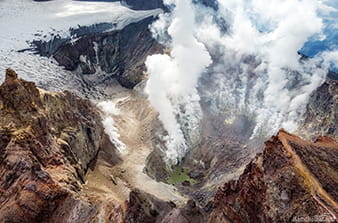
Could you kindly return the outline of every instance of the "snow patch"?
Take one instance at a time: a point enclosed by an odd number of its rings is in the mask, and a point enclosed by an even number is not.
[[[42,40],[47,41],[52,39],[56,36],[63,38],[70,38],[73,42],[78,39],[72,38],[69,30],[83,26],[88,26],[100,23],[111,23],[116,24],[115,29],[121,29],[130,23],[137,22],[145,18],[159,14],[163,10],[159,9],[140,11],[135,11],[123,6],[118,2],[93,2],[62,0],[56,0],[45,2],[37,2],[29,0],[0,0],[0,7],[0,82],[4,79],[5,69],[9,67],[15,69],[21,77],[31,81],[35,81],[40,86],[45,87],[49,90],[74,90],[79,89],[80,84],[79,77],[59,67],[53,59],[44,58],[30,53],[19,53],[18,51],[31,48],[30,43],[34,40]]]

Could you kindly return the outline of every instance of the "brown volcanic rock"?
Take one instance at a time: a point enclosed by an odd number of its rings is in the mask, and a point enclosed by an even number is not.
[[[140,223],[138,222],[147,223],[151,223],[160,222],[164,218],[165,214],[172,210],[174,208],[174,204],[171,204],[167,202],[162,201],[153,196],[142,191],[135,189],[137,190],[131,191],[129,199],[128,206],[125,218],[126,223]]]
[[[12,69],[7,69],[5,82],[0,86],[0,222],[92,222],[100,212],[107,207],[99,209],[100,205],[92,201],[80,193],[86,172],[90,162],[94,160],[99,150],[103,130],[99,114],[89,101],[81,99],[69,92],[57,93],[46,92],[36,87],[34,83],[25,81],[17,78],[17,74]],[[115,210],[117,214],[117,220],[121,208],[111,204],[110,211]]]
[[[126,223],[188,223],[192,222],[197,223],[205,223],[207,218],[207,213],[197,205],[193,200],[189,200],[184,207],[177,207],[175,203],[162,201],[155,197],[142,191],[136,189],[131,192],[126,213],[125,219]]]
[[[263,154],[258,154],[254,160],[247,166],[244,172],[238,180],[229,182],[219,189],[215,197],[214,202],[215,208],[209,218],[209,223],[226,222],[290,222],[305,219],[317,219],[326,220],[326,222],[336,222],[338,208],[337,204],[338,172],[338,144],[334,139],[326,137],[322,137],[314,143],[305,141],[282,130],[277,135],[266,142]]]

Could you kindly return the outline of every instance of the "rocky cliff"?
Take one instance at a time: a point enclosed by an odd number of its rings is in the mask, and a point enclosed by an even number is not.
[[[152,9],[161,8],[166,11],[169,10],[167,6],[166,7],[162,0],[120,0],[121,3],[126,6],[134,10],[148,10]],[[218,7],[218,2],[215,0],[194,0],[193,2],[197,4],[202,4],[207,7],[214,8],[212,9],[218,10],[219,6]]]
[[[186,155],[178,167],[176,167],[170,172],[163,161],[164,154],[158,147],[154,146],[154,149],[148,157],[145,169],[148,175],[159,181],[167,182],[171,178],[179,178],[179,180],[175,180],[171,183],[182,193],[193,199],[200,207],[208,209],[210,204],[210,200],[212,200],[219,185],[221,185],[225,182],[239,177],[248,163],[254,158],[256,153],[262,151],[262,147],[263,139],[250,139],[255,123],[245,116],[239,116],[231,122],[225,123],[226,118],[223,114],[215,115],[204,111],[203,115],[201,140],[199,144],[188,153]],[[161,140],[153,140],[155,145],[161,145]],[[184,177],[179,176],[184,175]]]
[[[134,10],[147,10],[159,8],[165,9],[165,7],[162,0],[121,0],[120,2],[124,5]]]
[[[121,209],[110,202],[109,213],[104,212],[107,207],[87,196],[81,193],[82,185],[85,181],[85,175],[90,164],[96,157],[99,151],[103,130],[99,113],[89,101],[81,99],[69,92],[56,93],[48,92],[37,88],[34,83],[19,79],[13,70],[7,68],[5,81],[0,87],[0,147],[1,151],[0,160],[0,222],[93,222],[98,219],[105,219],[114,218],[117,223]]]
[[[130,192],[130,197],[126,214],[125,219],[126,223],[192,223],[190,222],[199,223],[204,223],[207,221],[208,211],[201,208],[192,200],[189,200],[184,207],[179,207],[173,202],[166,202],[162,201],[151,195],[138,190]]]
[[[81,27],[77,29],[71,30],[71,34],[77,37],[76,41],[69,39],[63,39],[57,36],[48,42],[38,41],[34,41],[33,44],[39,54],[48,57],[53,56],[60,66],[64,66],[66,70],[74,71],[76,70],[80,71],[89,86],[94,86],[97,84],[104,83],[114,78],[123,86],[128,88],[132,88],[142,80],[145,69],[144,63],[147,56],[161,51],[163,47],[153,38],[148,26],[155,20],[152,16],[145,19],[128,25],[121,30],[107,31],[114,28],[114,24],[103,23],[94,25],[89,27]]]
[[[243,119],[235,121],[229,126],[218,124],[219,120],[215,117],[214,123],[204,122],[205,135],[209,135],[197,150],[189,155],[183,164],[190,168],[188,172],[182,171],[178,175],[188,174],[187,180],[175,184],[176,190],[184,193],[186,199],[172,200],[156,195],[169,192],[167,184],[147,182],[159,191],[142,191],[127,173],[137,172],[132,165],[124,160],[117,155],[114,147],[103,132],[100,115],[90,101],[82,99],[69,92],[53,93],[37,88],[34,83],[19,79],[13,70],[7,68],[5,81],[0,88],[0,222],[47,222],[60,223],[87,222],[174,223],[207,222],[211,223],[224,222],[285,222],[319,220],[330,222],[337,221],[338,155],[338,144],[334,138],[320,137],[314,142],[306,141],[283,130],[266,142],[263,150],[257,148],[258,144],[245,140],[250,133],[250,120]],[[135,148],[139,148],[144,138],[131,137]],[[140,105],[133,101],[126,110],[140,109]],[[250,156],[258,151],[263,151],[250,161]],[[221,183],[225,185],[215,192],[215,187]],[[134,155],[142,156],[138,149]],[[243,173],[241,167],[248,163]],[[136,128],[136,123],[133,119],[132,126]],[[121,192],[127,195],[118,196]],[[143,117],[140,122],[146,122]],[[243,129],[248,129],[246,134]],[[218,131],[223,127],[224,131]]]
[[[184,206],[178,207],[173,203],[168,203],[161,201],[150,195],[139,191],[135,191],[131,193],[126,214],[126,222],[153,222],[164,223],[173,222],[177,223],[200,222],[216,223],[221,222],[253,222],[257,223],[268,222],[311,222],[315,221],[326,222],[336,222],[338,215],[337,195],[338,179],[338,144],[333,138],[325,137],[320,137],[314,142],[304,140],[281,129],[277,135],[266,141],[263,152],[256,155],[246,167],[244,171],[237,180],[230,180],[217,190],[212,203],[204,205],[194,193],[190,194],[191,200]],[[203,193],[197,184],[195,185],[188,184],[184,186]],[[220,156],[224,163],[231,162],[231,157]],[[208,182],[202,189],[208,188],[214,182]],[[202,171],[199,179],[203,181],[205,172]],[[228,175],[226,167],[222,174]],[[177,185],[178,189],[182,191],[182,186]],[[223,165],[233,171],[231,166]],[[209,174],[208,179],[212,178]]]
[[[317,135],[338,136],[338,113],[337,115],[338,107],[338,84],[337,80],[327,80],[315,91],[312,94],[307,105],[306,111],[304,114],[304,119],[301,124],[298,131],[301,135],[305,137],[314,139]]]
[[[266,141],[263,153],[256,156],[246,168],[244,172],[237,181],[230,181],[217,191],[214,201],[215,208],[209,218],[209,223],[226,222],[307,222],[317,221],[326,222],[336,222],[338,217],[337,213],[338,209],[338,196],[336,188],[338,188],[338,171],[337,167],[338,157],[338,144],[333,138],[323,137],[318,138],[314,143],[303,140],[282,130],[277,135]]]

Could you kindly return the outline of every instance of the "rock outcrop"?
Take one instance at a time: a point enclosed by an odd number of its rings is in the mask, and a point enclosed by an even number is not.
[[[165,4],[164,6],[163,0],[120,0],[121,4],[122,4],[134,10],[147,10],[161,8],[166,11],[168,10],[167,6]],[[194,0],[193,3],[197,4],[201,4],[207,7],[213,8],[214,10],[218,10],[218,2],[215,0]]]
[[[148,10],[160,8],[165,9],[165,7],[162,0],[121,0],[120,3],[134,10]]]
[[[148,55],[150,55],[161,52],[163,47],[153,38],[148,26],[155,20],[152,16],[145,19],[128,25],[121,30],[107,31],[108,30],[114,28],[114,24],[103,23],[94,25],[89,27],[81,27],[76,30],[71,30],[72,35],[77,37],[76,41],[69,39],[63,39],[57,36],[49,42],[35,41],[32,43],[36,48],[38,54],[49,57],[53,56],[60,66],[64,66],[66,70],[73,71],[77,69],[82,73],[84,78],[89,86],[94,86],[98,84],[105,83],[114,78],[123,86],[128,88],[132,88],[142,80],[145,69],[144,63]],[[96,72],[100,70],[104,72]]]
[[[338,81],[334,80],[327,80],[315,91],[311,95],[304,115],[304,119],[302,123],[299,128],[299,133],[305,137],[314,139],[315,137],[320,135],[333,136],[337,136],[338,134]]]
[[[119,222],[119,213],[122,213],[120,206],[110,203],[109,214],[105,212],[106,207],[81,193],[82,185],[85,181],[85,175],[90,164],[96,157],[99,151],[103,129],[98,111],[89,101],[79,98],[70,92],[52,93],[37,88],[34,83],[19,79],[13,70],[7,68],[5,81],[0,87],[0,204],[0,222],[78,222],[92,222],[96,219],[107,219],[115,213],[114,222]]]
[[[220,123],[216,117],[213,123],[204,122],[204,129],[208,130],[200,148],[191,153],[183,163],[190,168],[188,175],[198,183],[183,182],[175,188],[191,198],[186,204],[158,198],[129,185],[125,197],[109,196],[119,185],[123,179],[112,175],[90,178],[87,173],[99,166],[106,168],[112,168],[121,161],[114,147],[103,132],[100,115],[90,101],[82,99],[69,92],[52,93],[37,88],[34,83],[19,79],[17,73],[7,68],[5,81],[0,87],[0,222],[9,223],[33,222],[68,223],[86,222],[175,223],[262,222],[323,221],[336,223],[338,216],[338,144],[335,138],[321,136],[311,143],[282,130],[275,136],[265,142],[264,150],[249,161],[251,155],[260,150],[255,142],[245,141],[251,133],[251,121],[244,118],[236,120],[231,124]],[[323,120],[329,123],[334,120],[335,82],[326,82],[317,92],[314,103],[332,118]],[[109,178],[114,187],[107,189],[107,178]],[[228,181],[215,193],[215,186]],[[313,112],[314,117],[321,117],[321,113]],[[324,131],[335,137],[337,132]],[[240,175],[241,167],[249,162]],[[126,171],[117,169],[121,173]],[[208,201],[214,196],[213,201]]]
[[[224,123],[225,117],[221,115],[213,115],[204,111],[204,119],[202,123],[202,127],[201,142],[187,154],[180,164],[180,168],[187,168],[187,175],[198,183],[188,185],[184,182],[175,183],[175,187],[182,193],[193,199],[200,207],[208,209],[217,189],[223,183],[233,179],[237,179],[242,173],[247,164],[254,158],[256,153],[262,151],[263,139],[259,139],[249,140],[250,136],[254,128],[254,122],[246,117],[242,116],[238,116],[232,123]],[[173,174],[168,170],[164,161],[164,157],[163,150],[159,149],[159,145],[161,145],[161,140],[153,140],[154,145],[152,153],[148,156],[147,163],[145,170],[147,174],[157,180],[166,182]],[[160,132],[154,135],[161,135]]]
[[[334,139],[326,137],[320,137],[314,143],[303,140],[282,130],[277,135],[273,137],[265,143],[265,147],[263,153],[258,155],[246,168],[244,172],[237,181],[230,181],[217,191],[214,201],[215,208],[209,218],[209,223],[226,222],[307,222],[311,221],[332,222],[337,222],[338,200],[338,196],[336,188],[338,188],[338,144]]]
[[[177,207],[175,203],[171,202],[166,202],[162,201],[151,195],[144,192],[137,190],[135,190],[130,193],[130,197],[126,214],[125,219],[126,223],[188,223],[192,222],[197,223],[202,223],[206,222],[207,218],[207,212],[206,212],[198,206],[196,204],[193,200],[189,200],[184,207]]]

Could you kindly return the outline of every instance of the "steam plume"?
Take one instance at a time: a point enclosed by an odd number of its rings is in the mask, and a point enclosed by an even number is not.
[[[98,102],[98,107],[101,109],[104,114],[103,125],[105,129],[106,134],[108,135],[110,140],[115,146],[117,150],[121,153],[126,153],[127,151],[126,145],[122,142],[119,140],[120,135],[115,125],[114,118],[112,117],[119,115],[120,113],[119,109],[118,109],[112,101],[103,101],[99,103]]]
[[[227,111],[228,116],[235,116],[241,113],[254,118],[257,124],[252,136],[274,134],[279,128],[283,127],[290,131],[294,131],[306,105],[309,95],[324,81],[330,63],[338,62],[334,58],[335,52],[323,53],[311,59],[302,59],[298,52],[306,41],[315,35],[323,39],[323,31],[324,24],[318,13],[326,14],[332,12],[332,7],[326,6],[323,2],[315,0],[218,0],[218,9],[207,8],[201,4],[192,4],[190,0],[167,0],[166,4],[173,4],[175,8],[171,14],[164,14],[153,24],[152,29],[153,35],[165,44],[170,40],[168,45],[171,50],[170,54],[155,55],[148,57],[146,62],[147,70],[150,75],[146,88],[151,104],[159,111],[160,119],[168,133],[168,160],[173,161],[182,158],[187,148],[186,133],[191,126],[181,126],[180,116],[194,117],[191,121],[196,128],[202,115],[197,115],[201,110],[199,105],[200,97],[208,102],[213,111],[220,113]],[[195,90],[198,84],[200,91]],[[187,110],[192,114],[187,116]],[[202,73],[206,74],[199,79]]]
[[[182,158],[187,149],[184,135],[176,118],[180,111],[179,105],[189,105],[185,110],[185,115],[191,118],[195,115],[193,109],[189,109],[189,107],[198,107],[199,99],[196,89],[199,77],[204,70],[211,62],[209,54],[203,44],[198,41],[194,36],[195,22],[195,14],[190,0],[174,0],[170,2],[176,5],[173,11],[171,24],[168,28],[168,33],[171,38],[170,50],[170,54],[160,54],[149,56],[146,61],[147,70],[150,75],[146,88],[146,92],[152,105],[159,111],[159,117],[168,133],[167,144],[167,154],[168,162],[175,165],[181,157]]]

